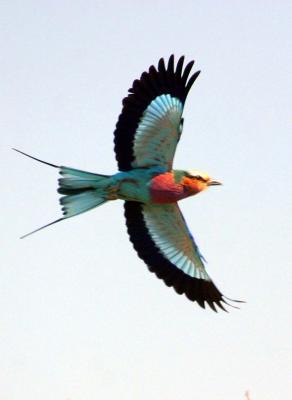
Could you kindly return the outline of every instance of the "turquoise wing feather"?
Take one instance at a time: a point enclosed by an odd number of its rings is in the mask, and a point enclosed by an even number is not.
[[[176,148],[182,129],[181,119],[183,110],[182,104],[180,100],[167,94],[159,96],[153,100],[144,112],[135,134],[133,145],[134,160],[132,163],[132,168],[140,168],[151,167],[152,165],[165,167],[169,170],[172,168],[173,160]]]
[[[161,252],[170,262],[187,275],[193,278],[202,279],[207,281],[211,280],[206,272],[202,257],[198,248],[188,228],[177,203],[172,204],[160,205],[143,205],[143,213],[145,224],[152,239]]]

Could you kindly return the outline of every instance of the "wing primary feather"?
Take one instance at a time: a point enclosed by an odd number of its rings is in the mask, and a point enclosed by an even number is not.
[[[148,77],[149,77],[148,73],[144,72],[143,72],[140,78],[141,88],[149,97],[153,97],[155,94],[155,89],[154,91],[151,84],[149,81]]]
[[[227,303],[226,303],[222,298],[220,302],[219,300],[214,302],[216,303],[215,304],[219,307],[224,311],[228,313],[228,309],[227,311],[225,308],[221,303],[221,302],[222,300],[225,304],[229,304]]]
[[[186,95],[187,95],[193,84],[199,75],[201,71],[198,71],[192,75],[189,80],[187,84],[185,89],[186,93]]]
[[[168,86],[167,82],[166,69],[165,65],[164,60],[162,57],[159,61],[158,66],[158,70],[160,74],[160,78],[162,86],[166,88]]]
[[[175,74],[178,79],[182,78],[181,77],[183,66],[184,60],[184,56],[181,56],[178,61]]]
[[[174,73],[174,55],[172,54],[169,59],[168,63],[167,72],[171,74],[172,76]]]
[[[183,100],[183,104],[186,98],[185,94],[185,90],[184,85],[181,85],[182,80],[181,75],[182,77],[182,71],[184,60],[184,56],[182,56],[178,61],[174,75],[174,82],[175,90],[178,95],[178,98]]]
[[[156,95],[160,90],[160,88],[158,84],[157,83],[157,72],[155,68],[153,66],[154,70],[152,73],[149,68],[149,72],[144,72],[141,77],[146,85],[151,89],[151,97],[155,97]]]
[[[152,65],[149,69],[149,75],[151,78],[151,80],[152,84],[158,94],[161,90],[161,86],[158,79],[158,72],[154,66]]]
[[[184,293],[185,287],[185,275],[183,274],[179,274],[177,271],[176,278],[176,279],[173,285],[175,292],[181,295]]]
[[[215,312],[217,313],[217,311],[215,307],[213,302],[208,299],[206,299],[206,301],[211,309]]]
[[[161,72],[165,74],[166,71],[164,59],[162,58],[161,57],[158,64],[158,68],[159,72]]]
[[[186,83],[191,70],[194,64],[194,61],[190,61],[186,66],[181,79],[182,79],[182,80],[185,86]]]
[[[175,281],[177,280],[177,271],[174,267],[172,270],[171,268],[168,272],[166,271],[164,276],[163,279],[166,285],[169,287],[173,286]]]

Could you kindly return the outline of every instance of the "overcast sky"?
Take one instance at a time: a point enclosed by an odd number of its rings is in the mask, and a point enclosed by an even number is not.
[[[85,400],[99,399],[146,400],[243,400],[245,390],[250,390],[252,400],[289,399],[292,392],[291,366],[292,348],[291,294],[292,290],[291,249],[291,36],[292,1],[165,1],[11,1],[0,3],[1,34],[0,39],[1,188],[0,335],[0,398],[4,400]],[[181,203],[182,210],[208,264],[207,269],[220,290],[227,296],[248,301],[240,310],[231,309],[229,313],[205,311],[167,287],[153,275],[136,255],[126,234],[122,202],[115,202],[54,226],[24,240],[18,240],[20,236],[60,216],[55,169],[34,162],[10,150],[15,147],[50,162],[102,173],[115,173],[116,165],[113,150],[113,132],[123,98],[134,79],[162,56],[173,54],[196,60],[196,67],[202,70],[186,101],[184,130],[175,159],[175,167],[205,170],[225,184]]]

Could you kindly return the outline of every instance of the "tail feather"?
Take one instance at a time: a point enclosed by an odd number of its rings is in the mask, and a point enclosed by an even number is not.
[[[72,168],[60,166],[60,174],[63,177],[59,179],[59,187],[58,191],[64,194],[66,190],[92,189],[96,189],[104,187],[105,181],[107,181],[110,176],[106,175],[98,174],[87,172]]]
[[[64,218],[69,218],[94,208],[103,204],[107,201],[105,198],[100,196],[99,194],[92,190],[88,191],[86,191],[76,194],[68,195],[61,197],[60,202],[63,207],[62,208]]]
[[[68,218],[82,213],[98,206],[106,202],[106,194],[105,190],[110,176],[87,172],[72,168],[62,166],[60,169],[60,173],[63,177],[58,180],[59,184],[58,193],[66,195],[60,198],[64,218]]]
[[[63,215],[64,216],[39,228],[21,237],[26,237],[38,231],[63,220],[69,218],[87,211],[103,204],[108,201],[107,193],[107,189],[110,183],[111,176],[87,172],[72,168],[61,166],[46,162],[14,148],[13,150],[39,162],[50,166],[59,169],[59,171],[62,176],[58,181],[59,182],[58,193],[65,195],[59,199],[62,206]]]

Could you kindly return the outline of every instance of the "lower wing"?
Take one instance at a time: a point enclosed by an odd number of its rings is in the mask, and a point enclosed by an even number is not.
[[[155,205],[147,205],[140,203],[127,201],[125,204],[125,212],[126,222],[130,239],[139,256],[147,265],[150,271],[155,273],[157,277],[163,280],[167,286],[171,286],[180,294],[184,294],[192,301],[196,301],[201,307],[205,308],[205,302],[210,306],[212,310],[217,311],[215,305],[226,311],[222,303],[228,304],[224,297],[211,280],[205,269],[203,258],[187,226],[183,216],[177,204]]]

